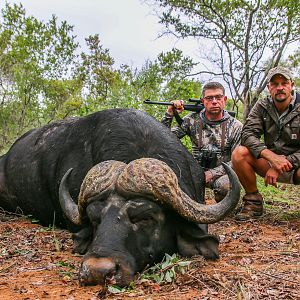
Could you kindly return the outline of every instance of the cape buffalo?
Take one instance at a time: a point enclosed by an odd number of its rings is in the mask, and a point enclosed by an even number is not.
[[[228,166],[224,165],[231,180],[232,189],[222,201],[210,206],[204,205],[204,172],[177,138],[170,130],[152,117],[140,111],[132,109],[113,109],[95,113],[88,116],[61,120],[30,131],[16,141],[8,152],[0,158],[0,205],[4,210],[14,211],[19,208],[26,214],[34,215],[44,225],[55,223],[73,231],[74,251],[85,255],[79,271],[80,281],[82,285],[116,283],[121,286],[129,284],[133,279],[135,273],[141,271],[145,266],[161,260],[165,253],[179,253],[184,256],[200,254],[207,258],[218,259],[218,239],[208,233],[206,224],[219,221],[234,209],[239,199],[239,185],[236,175]]]

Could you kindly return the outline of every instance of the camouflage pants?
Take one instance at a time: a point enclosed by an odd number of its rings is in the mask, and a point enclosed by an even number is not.
[[[206,184],[206,188],[207,187],[213,190],[216,202],[220,202],[226,195],[230,188],[230,185],[229,178],[227,175],[223,175],[213,180]]]

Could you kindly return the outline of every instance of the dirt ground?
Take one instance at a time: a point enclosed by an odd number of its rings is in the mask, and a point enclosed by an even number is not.
[[[294,205],[267,202],[278,210],[270,210],[263,219],[242,223],[236,223],[231,216],[225,220],[210,227],[210,232],[217,234],[220,240],[220,249],[221,257],[217,262],[206,261],[200,257],[194,257],[185,274],[177,274],[175,281],[167,284],[160,284],[150,281],[143,282],[137,278],[133,290],[119,293],[112,293],[109,289],[98,286],[90,287],[79,287],[77,271],[82,257],[72,254],[72,243],[70,233],[66,231],[42,227],[25,218],[0,212],[0,297],[5,300],[14,299],[82,299],[134,299],[161,300],[192,299],[206,300],[229,299],[300,299],[300,223],[299,214],[300,196],[298,195]],[[285,215],[278,215],[275,211],[284,211]]]

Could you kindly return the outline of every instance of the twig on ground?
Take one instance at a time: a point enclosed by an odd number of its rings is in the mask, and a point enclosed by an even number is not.
[[[212,292],[212,291],[208,285],[203,282],[203,281],[196,277],[191,274],[187,273],[186,274],[187,276],[200,283],[201,285],[202,283],[205,287],[206,288],[211,292]]]
[[[279,280],[290,282],[295,284],[300,285],[300,282],[298,282],[291,280],[283,278],[279,276],[267,273],[263,271],[257,271],[253,270],[253,271],[262,273],[263,274],[267,276],[274,277],[272,278],[281,279]]]
[[[7,271],[9,269],[17,263],[17,261],[16,261],[12,263],[8,266],[4,268],[0,269],[0,273]]]
[[[12,216],[20,217],[24,217],[24,215],[22,211],[20,213],[16,212],[11,212],[4,210],[1,206],[0,209],[0,214],[2,214]]]

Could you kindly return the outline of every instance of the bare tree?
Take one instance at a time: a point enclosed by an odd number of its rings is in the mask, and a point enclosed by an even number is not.
[[[271,68],[280,64],[285,50],[300,39],[300,0],[294,0],[167,0],[149,0],[145,2],[156,4],[156,11],[159,15],[161,23],[165,25],[164,34],[171,34],[183,39],[192,37],[198,39],[202,49],[206,50],[205,58],[214,66],[209,70],[202,70],[193,75],[208,73],[215,76],[222,76],[229,87],[235,102],[240,101],[244,104],[244,117],[248,114],[252,102],[256,100],[266,86],[266,75]],[[207,43],[209,39],[211,43]]]

